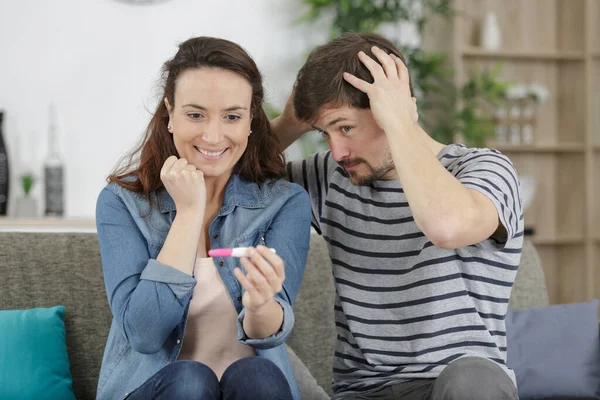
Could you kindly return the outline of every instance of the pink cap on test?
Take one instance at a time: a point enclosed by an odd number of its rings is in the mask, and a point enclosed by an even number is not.
[[[229,257],[232,255],[233,249],[229,248],[221,248],[219,249],[212,249],[208,251],[208,256],[213,257]]]

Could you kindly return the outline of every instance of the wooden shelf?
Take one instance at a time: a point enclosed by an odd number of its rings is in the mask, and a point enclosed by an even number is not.
[[[490,146],[502,152],[511,153],[583,153],[585,149],[583,144],[575,143],[561,143],[563,144],[541,145],[507,145],[493,144]]]
[[[598,130],[598,94],[600,87],[600,0],[523,1],[513,1],[508,7],[505,0],[452,0],[456,11],[452,22],[434,43],[440,51],[451,48],[455,82],[460,86],[467,82],[472,71],[488,70],[494,63],[502,63],[499,78],[505,82],[520,84],[538,84],[548,89],[550,97],[536,109],[535,143],[531,145],[514,145],[489,142],[486,147],[492,147],[507,154],[520,174],[533,176],[536,180],[535,197],[525,216],[525,223],[535,228],[535,236],[527,236],[538,248],[547,283],[551,303],[560,303],[586,301],[600,296],[600,229],[594,228],[600,225],[600,134]],[[494,13],[501,32],[502,48],[496,51],[485,50],[480,44],[482,40],[481,27],[488,13]]]
[[[464,47],[462,50],[461,55],[466,58],[508,59],[527,61],[585,61],[585,54],[582,52],[570,51],[546,51],[534,50],[530,51],[524,50],[505,50],[491,51],[476,47]]]
[[[584,245],[585,241],[583,237],[574,236],[572,237],[567,236],[561,237],[535,237],[530,238],[534,245],[543,246],[569,245]]]
[[[0,231],[33,231],[72,232],[96,232],[96,227],[95,220],[92,218],[56,218],[50,217],[28,218],[0,217]]]

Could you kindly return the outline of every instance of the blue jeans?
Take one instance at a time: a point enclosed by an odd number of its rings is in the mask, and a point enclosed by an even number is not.
[[[230,365],[225,371],[220,381],[212,370],[204,364],[193,361],[176,361],[164,367],[128,396],[128,400],[166,399],[173,400],[253,400],[261,399],[278,400],[287,400],[292,399],[291,391],[285,376],[273,362],[260,357],[248,357],[239,360]]]

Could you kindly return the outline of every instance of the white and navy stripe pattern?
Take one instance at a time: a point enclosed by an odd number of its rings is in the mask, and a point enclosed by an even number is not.
[[[305,160],[288,164],[288,173],[293,181],[304,186],[311,196],[314,229],[328,242],[337,293],[335,307],[337,339],[334,363],[334,390],[336,394],[363,393],[378,390],[390,384],[417,378],[434,378],[452,361],[463,356],[480,356],[497,362],[514,379],[514,374],[506,366],[506,338],[504,318],[520,258],[523,236],[523,216],[516,170],[506,156],[493,149],[473,149],[460,145],[448,145],[437,156],[445,168],[467,187],[482,193],[491,199],[508,234],[506,239],[491,238],[481,243],[456,250],[445,250],[434,246],[416,225],[399,181],[378,181],[369,186],[356,186],[351,184],[344,170],[335,163],[330,152],[317,154]]]

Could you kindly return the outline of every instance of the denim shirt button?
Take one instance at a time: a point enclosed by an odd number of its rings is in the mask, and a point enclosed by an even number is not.
[[[215,239],[217,239],[219,236],[219,234],[214,234],[213,237]]]
[[[224,262],[222,260],[220,263],[219,261],[219,266],[223,267],[224,266]]]
[[[181,340],[179,339],[177,339],[176,343],[179,344],[181,343]]]
[[[237,298],[238,301],[241,301],[242,299],[241,295],[240,297],[239,295]]]

